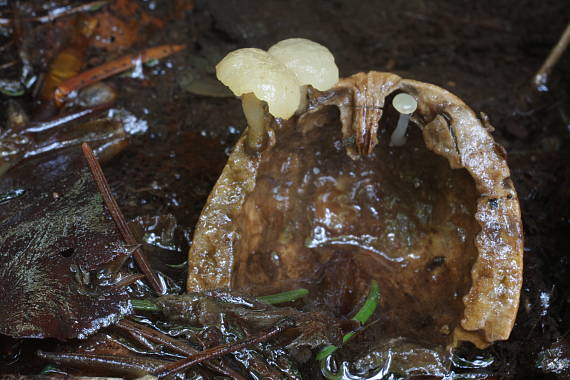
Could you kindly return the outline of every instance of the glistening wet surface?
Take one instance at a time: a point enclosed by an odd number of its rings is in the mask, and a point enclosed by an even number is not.
[[[288,123],[276,132],[277,144],[264,154],[258,173],[255,189],[248,195],[238,219],[238,233],[233,286],[262,294],[286,290],[299,283],[319,283],[318,274],[332,257],[343,255],[355,261],[359,277],[353,281],[376,279],[381,288],[380,324],[372,328],[382,330],[385,339],[403,336],[435,344],[446,344],[463,311],[462,297],[470,287],[470,269],[477,255],[474,245],[475,236],[480,229],[474,217],[477,195],[473,181],[464,169],[451,170],[447,160],[426,149],[419,127],[412,126],[407,144],[402,147],[389,147],[391,129],[380,130],[380,143],[371,155],[354,160],[348,158],[340,131],[338,112],[333,109],[323,109],[320,113],[331,114],[325,120]],[[344,310],[334,310],[339,316]]]
[[[457,368],[486,368],[489,373],[506,378],[564,378],[568,376],[570,314],[568,266],[570,219],[569,97],[570,65],[567,53],[550,76],[546,92],[537,93],[530,88],[531,79],[568,23],[569,6],[567,0],[452,1],[446,0],[397,2],[337,0],[319,1],[197,0],[194,7],[184,7],[184,1],[133,1],[146,13],[164,22],[129,30],[109,27],[107,34],[89,49],[86,67],[93,67],[127,53],[164,43],[185,43],[188,49],[151,67],[142,66],[137,75],[116,76],[105,81],[116,93],[116,107],[126,109],[149,126],[143,136],[130,136],[131,145],[104,167],[120,206],[129,219],[164,220],[161,216],[170,213],[176,218],[176,248],[167,260],[169,264],[182,264],[199,213],[233,143],[245,124],[239,101],[228,96],[215,84],[214,66],[229,50],[253,46],[266,49],[278,40],[291,37],[308,37],[331,48],[343,76],[367,70],[394,71],[408,77],[440,85],[456,93],[477,112],[485,112],[496,129],[493,137],[506,147],[513,178],[522,204],[525,229],[525,280],[517,323],[509,341],[497,343],[489,350],[479,351],[467,346]],[[49,22],[34,21],[33,17],[45,15],[48,10],[87,3],[55,0],[47,2],[27,1],[12,2],[0,1],[1,19],[20,19],[17,28],[1,23],[2,60],[1,79],[20,79],[25,71],[37,79],[48,71],[49,64],[71,35],[69,17]],[[368,274],[362,261],[355,262],[345,251],[362,250],[358,247],[333,245],[313,249],[334,250],[328,263],[316,274],[320,282],[312,291],[326,293],[311,306],[344,315],[352,315],[356,302],[366,294]],[[54,348],[54,341],[16,340],[1,336],[0,369],[3,373],[39,374],[45,363],[34,360],[36,347]],[[32,84],[22,96],[0,95],[2,110],[8,110],[10,102],[16,101],[32,120],[40,117]],[[375,338],[355,339],[358,348],[370,348],[370,360],[360,366],[375,368],[386,360],[374,348]],[[301,372],[309,378],[316,378],[320,369],[305,363]],[[186,269],[168,269],[182,287]],[[0,124],[3,130],[12,121],[9,111]],[[377,255],[359,252],[366,264]],[[121,43],[122,49],[107,48],[114,39]],[[404,351],[412,353],[414,347],[403,344]],[[430,357],[426,365],[436,363],[438,358]],[[405,312],[401,317],[422,318]],[[74,349],[74,343],[69,343],[61,349]],[[398,264],[382,258],[389,265],[398,268]],[[18,200],[13,191],[5,197]],[[407,357],[392,358],[403,363]],[[118,21],[107,13],[105,19]]]

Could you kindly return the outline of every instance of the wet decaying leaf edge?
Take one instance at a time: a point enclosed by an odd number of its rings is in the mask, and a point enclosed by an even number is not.
[[[484,124],[466,104],[448,91],[434,85],[403,79],[394,74],[372,72],[358,74],[340,81],[336,88],[320,93],[316,92],[310,102],[309,114],[326,105],[337,105],[341,113],[343,137],[356,136],[356,145],[362,153],[372,151],[376,141],[376,129],[381,117],[385,97],[398,89],[418,98],[419,107],[413,120],[421,126],[427,148],[447,159],[452,168],[465,168],[474,180],[479,197],[475,217],[482,230],[476,237],[478,256],[471,272],[472,287],[464,298],[465,309],[461,324],[454,332],[454,342],[469,341],[482,349],[497,340],[507,339],[513,326],[518,308],[522,277],[523,238],[520,209],[516,192],[512,184],[504,150],[494,142]],[[237,144],[208,200],[199,220],[189,256],[188,291],[196,291],[231,286],[231,274],[234,263],[233,248],[237,237],[236,226],[232,224],[232,216],[237,214],[247,195],[253,190],[260,159],[245,152],[243,137]],[[356,158],[357,152],[349,150],[348,154]],[[350,104],[358,107],[343,107]]]
[[[129,253],[106,209],[99,193],[78,149],[68,148],[63,156],[60,151],[50,155],[40,166],[33,160],[19,166],[18,173],[6,173],[2,183],[4,187],[16,187],[24,190],[23,195],[0,205],[3,215],[9,215],[0,226],[0,239],[2,243],[0,257],[0,288],[2,308],[11,312],[1,313],[0,326],[2,333],[13,337],[56,338],[60,340],[83,338],[119,319],[130,311],[126,289],[109,278],[98,281],[98,273],[116,259]],[[39,179],[41,186],[36,185]]]

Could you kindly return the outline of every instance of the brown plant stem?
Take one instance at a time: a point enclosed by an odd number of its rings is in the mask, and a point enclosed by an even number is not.
[[[56,104],[61,105],[64,103],[68,95],[73,92],[112,76],[130,69],[134,67],[138,62],[145,63],[151,60],[164,58],[184,49],[186,45],[162,45],[155,47],[146,49],[136,54],[130,54],[115,60],[90,69],[64,81],[55,89],[54,98]]]
[[[185,370],[188,368],[208,360],[234,352],[251,345],[266,341],[285,330],[294,326],[294,322],[290,320],[286,319],[279,322],[268,331],[261,334],[236,343],[226,344],[214,347],[184,359],[171,363],[169,363],[157,369],[153,374],[160,378]]]
[[[138,244],[131,232],[126,221],[111,192],[109,185],[97,160],[92,150],[87,143],[83,143],[82,148],[93,177],[105,203],[123,238],[128,245],[136,246]],[[140,269],[145,275],[151,286],[158,294],[163,294],[164,290],[158,277],[152,270],[140,247],[133,250],[133,256]]]
[[[538,70],[533,79],[533,83],[535,87],[538,91],[546,91],[548,78],[552,70],[559,60],[566,49],[570,43],[570,22],[569,22],[558,42],[551,51],[547,58],[544,62],[540,69]]]
[[[102,371],[125,375],[132,377],[140,377],[150,372],[155,371],[163,366],[166,361],[153,358],[128,357],[113,355],[101,355],[81,353],[55,352],[47,352],[39,350],[35,353],[39,358],[61,365],[66,365],[76,367],[84,367]]]
[[[153,342],[161,344],[177,353],[189,356],[199,354],[200,352],[192,347],[169,336],[146,326],[138,324],[129,320],[123,319],[116,324],[116,326],[128,332],[137,334]],[[234,370],[214,361],[205,361],[203,365],[216,372],[230,377],[235,380],[246,380],[243,376]]]

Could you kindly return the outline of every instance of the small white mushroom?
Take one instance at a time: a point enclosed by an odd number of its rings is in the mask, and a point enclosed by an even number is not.
[[[216,67],[216,73],[219,80],[227,86],[236,95],[242,97],[242,105],[248,124],[248,129],[246,143],[249,151],[258,151],[264,144],[266,133],[266,125],[269,119],[265,109],[264,102],[267,106],[269,114],[279,118],[288,119],[303,105],[306,99],[306,86],[311,85],[320,90],[326,90],[333,86],[338,80],[338,69],[334,63],[334,58],[328,49],[321,45],[305,39],[289,39],[280,42],[271,47],[268,52],[253,48],[240,49],[229,53]]]
[[[406,138],[405,136],[409,122],[410,117],[413,112],[417,109],[417,102],[415,98],[408,94],[400,93],[395,96],[392,102],[393,106],[400,114],[398,121],[397,126],[391,136],[390,146],[403,146],[406,142]]]
[[[339,71],[335,63],[334,57],[330,51],[324,46],[309,40],[300,38],[293,38],[278,42],[269,49],[268,53],[274,57],[295,73],[300,85],[309,85],[321,91],[328,90],[338,82],[339,78]]]
[[[242,106],[249,126],[247,140],[248,148],[256,152],[263,144],[266,133],[264,117],[265,113],[262,101],[266,102],[270,113],[276,117],[287,119],[293,115],[298,107],[300,102],[299,84],[295,75],[281,63],[261,49],[248,48],[231,51],[216,67],[216,74],[219,80],[227,86],[236,96],[242,96]]]
[[[294,72],[300,84],[300,104],[297,110],[301,111],[306,108],[307,100],[307,86],[310,85],[314,88],[323,91],[327,90],[334,86],[339,80],[339,71],[333,55],[326,47],[322,45],[307,39],[297,38],[292,38],[278,42],[268,49],[268,53]]]

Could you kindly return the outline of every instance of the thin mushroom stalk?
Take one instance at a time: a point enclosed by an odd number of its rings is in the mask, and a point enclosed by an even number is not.
[[[417,101],[410,95],[402,93],[395,96],[393,100],[393,106],[400,114],[397,125],[394,131],[391,136],[390,146],[403,146],[406,142],[406,134],[409,122],[411,115],[417,108]]]
[[[242,108],[247,121],[248,128],[246,140],[247,149],[252,152],[257,152],[262,148],[265,142],[267,134],[266,124],[268,124],[269,118],[264,102],[257,98],[254,93],[248,93],[241,96],[242,104]]]
[[[308,105],[309,100],[308,89],[308,85],[302,85],[300,88],[300,102],[296,112],[296,114],[300,114],[306,110]]]

